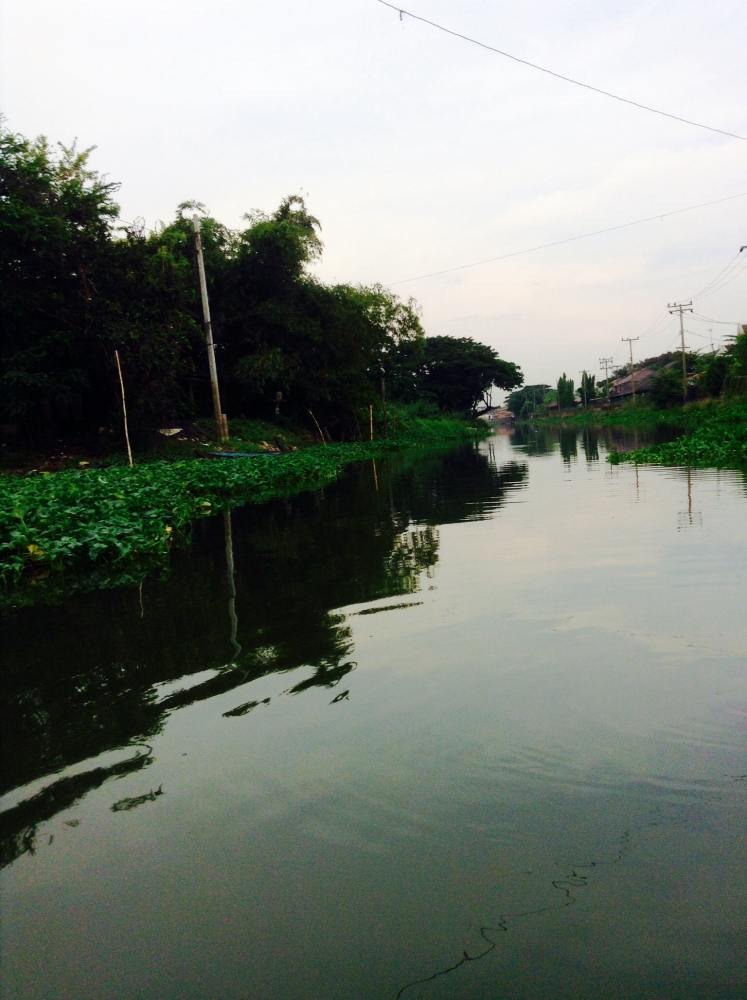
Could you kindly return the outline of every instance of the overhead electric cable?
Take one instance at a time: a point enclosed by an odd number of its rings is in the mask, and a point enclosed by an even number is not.
[[[673,114],[644,104],[570,77],[515,55],[409,11],[385,0],[375,0],[380,4],[398,13],[401,20],[404,15],[449,35],[530,68],[544,73],[566,82],[651,113],[735,139],[747,142],[747,137]]]
[[[741,250],[729,260],[726,266],[708,282],[696,293],[690,296],[691,300],[713,294],[732,281],[741,271],[739,265],[743,262],[747,263],[741,255]]]
[[[728,321],[721,320],[708,317],[694,311],[691,318],[696,321],[701,322],[709,322],[721,325],[738,326],[743,325],[743,321],[738,320]]]
[[[713,206],[741,198],[747,197],[747,191],[738,194],[707,202],[681,208],[597,230],[519,250],[514,251],[493,257],[393,281],[387,282],[390,287],[397,285],[439,276],[540,251],[562,245],[621,230],[707,207]]]

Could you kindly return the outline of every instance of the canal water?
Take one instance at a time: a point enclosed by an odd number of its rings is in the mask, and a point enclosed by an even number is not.
[[[7,1000],[418,1000],[442,998],[473,1000],[736,1000],[747,997],[744,835],[747,817],[747,482],[741,473],[608,465],[610,433],[533,431],[441,453],[408,453],[357,465],[328,489],[241,510],[195,525],[192,547],[176,554],[170,576],[134,588],[76,596],[58,607],[14,611],[2,624],[7,702],[2,809],[2,982]]]

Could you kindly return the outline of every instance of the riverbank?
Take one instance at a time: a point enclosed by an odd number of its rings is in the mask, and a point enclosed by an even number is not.
[[[642,429],[670,428],[673,434],[673,440],[628,452],[613,452],[609,457],[610,463],[633,462],[640,464],[685,465],[693,467],[747,468],[747,398],[725,400],[712,400],[664,409],[655,408],[647,404],[628,405],[607,410],[584,410],[540,419],[535,422],[542,426],[595,427],[613,426]]]
[[[172,547],[188,542],[190,524],[223,509],[247,502],[254,503],[303,490],[316,489],[338,477],[346,464],[377,457],[389,449],[428,446],[478,438],[489,431],[482,425],[447,417],[409,418],[393,428],[394,436],[386,440],[310,446],[283,453],[266,453],[244,458],[157,460],[129,467],[119,464],[101,468],[86,468],[19,476],[0,476],[0,577],[4,586],[0,603],[28,603],[55,596],[69,587],[91,589],[138,582],[150,569],[166,566]],[[85,575],[85,581],[69,582],[75,574]]]
[[[747,401],[711,402],[702,406],[685,407],[680,410],[678,425],[686,432],[673,440],[625,453],[613,452],[609,457],[610,463],[632,462],[638,464],[651,464],[673,466],[683,465],[695,468],[728,468],[747,469]]]
[[[657,408],[645,403],[638,403],[611,407],[607,409],[583,408],[537,418],[534,422],[540,426],[557,427],[592,427],[615,426],[648,429],[660,426],[686,426],[693,418],[692,411],[702,408],[702,404],[693,404],[687,407],[675,407],[664,409]]]

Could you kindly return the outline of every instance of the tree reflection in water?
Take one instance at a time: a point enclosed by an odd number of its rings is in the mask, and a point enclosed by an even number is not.
[[[432,573],[438,561],[439,525],[487,516],[527,481],[527,466],[514,462],[497,469],[492,456],[470,446],[453,452],[392,456],[380,463],[373,478],[368,462],[352,468],[341,482],[321,491],[236,510],[195,525],[192,548],[176,553],[169,577],[146,583],[145,588],[81,594],[60,607],[22,609],[5,615],[0,631],[6,653],[3,793],[19,788],[20,802],[0,814],[4,864],[34,847],[37,826],[110,778],[147,766],[154,758],[137,750],[121,762],[53,780],[52,776],[108,751],[133,747],[155,737],[171,712],[244,686],[259,677],[309,667],[311,674],[286,692],[295,695],[314,687],[333,687],[353,670],[351,630],[339,608],[417,592],[424,573]],[[246,701],[224,714],[228,719],[249,713],[259,703]],[[24,795],[22,786],[50,779],[42,789]]]

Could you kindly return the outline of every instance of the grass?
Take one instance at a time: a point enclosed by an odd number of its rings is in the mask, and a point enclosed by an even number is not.
[[[397,420],[395,411],[390,440],[382,441],[319,445],[279,454],[260,455],[249,458],[209,460],[202,459],[158,460],[134,466],[113,465],[23,476],[0,476],[0,578],[4,583],[4,603],[33,600],[35,593],[59,591],[67,586],[71,574],[87,574],[89,588],[115,585],[141,578],[149,568],[167,565],[172,546],[188,541],[190,523],[228,507],[321,486],[336,478],[346,464],[381,454],[387,449],[472,438],[485,432],[481,427],[448,417],[424,418],[405,416]],[[230,443],[245,445],[245,437]]]

